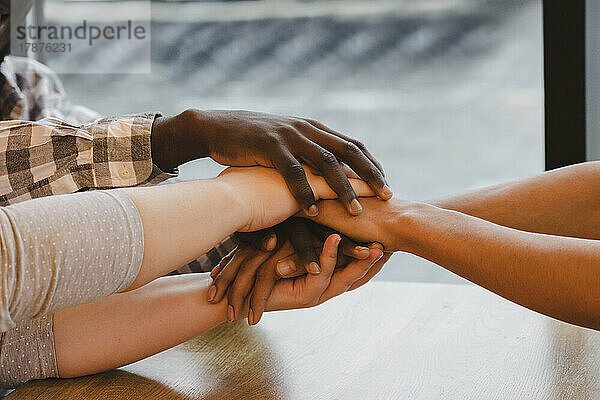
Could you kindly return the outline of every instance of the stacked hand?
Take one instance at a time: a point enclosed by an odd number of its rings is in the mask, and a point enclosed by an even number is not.
[[[361,142],[337,132],[314,120],[247,111],[203,111],[190,109],[174,117],[161,117],[156,119],[152,133],[152,156],[155,163],[165,170],[174,168],[188,161],[209,156],[219,163],[230,166],[262,166],[275,168],[282,176],[293,196],[307,215],[314,216],[318,214],[317,197],[309,184],[309,180],[301,164],[308,165],[323,177],[349,213],[356,216],[363,210],[357,198],[360,194],[354,191],[344,171],[344,166],[349,166],[381,198],[386,200],[392,198],[392,193],[385,180],[382,168]]]
[[[372,260],[373,253],[380,254],[383,246],[375,243],[367,247],[358,245],[326,228],[310,222],[306,223],[299,219],[291,218],[279,226],[277,237],[280,243],[273,248],[256,248],[250,243],[242,243],[224,259],[210,274],[214,281],[209,291],[209,301],[218,302],[227,294],[229,306],[228,320],[233,321],[239,319],[248,303],[254,319],[249,319],[249,324],[257,323],[260,319],[272,292],[281,281],[295,281],[298,276],[302,280],[306,279],[305,263],[301,254],[315,254],[320,252],[328,238],[332,236],[340,237],[339,250],[334,265],[338,269],[343,269],[355,264],[368,265],[369,269],[365,276],[357,278],[362,280],[357,284],[348,280],[346,290],[355,288],[366,282],[379,271],[390,255],[386,255],[375,265],[379,258]],[[308,272],[312,275],[323,274],[324,266],[314,263],[313,270]]]
[[[240,210],[247,209],[248,222],[239,228],[240,232],[253,232],[274,226],[271,234],[252,233],[254,241],[244,241],[216,267],[212,274],[214,281],[208,293],[209,301],[217,303],[228,293],[228,319],[232,321],[244,317],[249,310],[249,324],[257,323],[268,306],[274,293],[280,293],[278,286],[295,290],[293,298],[297,299],[316,290],[325,289],[322,285],[312,289],[312,282],[322,282],[313,278],[324,274],[323,255],[317,261],[312,261],[321,250],[325,251],[327,239],[334,231],[314,223],[297,218],[285,219],[299,211],[300,207],[286,187],[281,176],[273,169],[258,167],[228,168],[217,179],[239,192]],[[340,254],[336,254],[334,265],[340,267],[340,273],[348,268],[350,272],[337,275],[326,274],[319,279],[332,280],[336,275],[336,286],[343,280],[345,290],[358,286],[377,273],[389,255],[378,261],[382,253],[382,245],[372,244],[367,247],[334,234],[341,241]],[[314,174],[306,167],[305,172],[312,191],[317,199],[335,199],[337,195],[327,184],[323,177]],[[364,181],[349,177],[349,181],[360,196],[374,196]],[[344,215],[349,218],[357,218],[349,216],[343,205],[336,201],[344,210]],[[314,303],[312,294],[306,301],[306,305]],[[365,273],[359,276],[355,274],[357,268]]]
[[[354,290],[370,280],[382,267],[391,254],[384,254],[379,245],[374,245],[368,250],[368,254],[364,259],[340,261],[339,251],[342,238],[337,234],[332,234],[325,239],[320,257],[321,274],[303,274],[299,276],[280,279],[276,271],[278,263],[292,260],[297,257],[288,241],[274,253],[264,252],[253,253],[246,248],[235,250],[210,274],[215,280],[229,267],[242,267],[229,290],[228,320],[233,321],[248,316],[248,323],[252,325],[257,324],[265,311],[312,307],[350,290]],[[221,299],[214,294],[217,293],[208,291],[212,302],[216,302]],[[259,271],[254,282],[254,276],[257,267]],[[220,291],[218,296],[223,297],[224,292]]]
[[[152,140],[153,161],[163,169],[170,169],[190,160],[209,156],[221,164],[240,167],[260,166],[274,168],[229,168],[219,176],[219,180],[241,194],[238,199],[240,212],[248,216],[247,222],[238,229],[246,236],[237,235],[241,244],[213,270],[214,285],[210,288],[209,297],[212,302],[220,301],[228,291],[230,321],[237,319],[244,314],[244,305],[251,304],[250,323],[256,323],[267,306],[269,297],[277,293],[280,287],[297,282],[293,288],[302,288],[300,283],[321,280],[333,282],[334,275],[325,273],[326,268],[321,264],[327,249],[327,239],[334,231],[300,219],[286,219],[301,209],[309,218],[319,215],[318,200],[323,199],[337,199],[345,214],[360,215],[363,209],[357,197],[375,196],[388,201],[393,195],[385,180],[382,168],[362,143],[341,134],[314,120],[245,111],[210,111],[188,110],[177,116],[157,118],[153,127]],[[347,290],[354,282],[349,281],[357,267],[376,264],[372,257],[376,245],[363,246],[336,234],[340,239],[340,251],[334,264],[349,271],[335,281],[344,280]]]

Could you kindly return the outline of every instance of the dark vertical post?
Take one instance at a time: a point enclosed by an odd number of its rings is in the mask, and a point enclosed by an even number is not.
[[[544,65],[545,121],[545,165],[547,170],[585,161],[586,157],[586,121],[585,106],[586,102],[585,69],[585,0],[571,0],[567,2],[559,0],[543,0]]]

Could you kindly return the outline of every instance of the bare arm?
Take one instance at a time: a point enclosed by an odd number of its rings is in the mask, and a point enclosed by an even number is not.
[[[384,244],[386,250],[408,252],[427,259],[459,275],[508,299],[538,312],[575,324],[600,330],[600,241],[526,232],[502,226],[458,212],[443,209],[426,204],[406,202],[396,199],[386,202],[365,198],[363,215],[352,218],[343,218],[343,211],[330,201],[321,202],[322,212],[315,220],[358,240],[378,241]]]
[[[301,209],[288,189],[283,178],[273,169],[260,167],[229,168],[217,178],[203,181],[193,181],[148,188],[122,189],[135,204],[141,216],[144,232],[144,256],[139,274],[129,289],[135,289],[154,279],[164,275],[204,254],[225,237],[237,231],[252,231],[262,229],[279,223]],[[323,178],[315,176],[307,171],[309,182],[317,198],[337,198],[337,194],[327,185]],[[359,196],[373,194],[368,186],[362,181],[351,179],[351,183]]]
[[[600,162],[587,162],[555,170],[527,179],[495,186],[460,195],[428,202],[438,207],[457,211],[502,225],[526,231],[593,239],[600,239]]]
[[[72,377],[99,372],[131,363],[176,345],[212,328],[226,320],[227,300],[212,304],[207,301],[207,291],[210,280],[208,274],[190,274],[160,278],[138,289],[125,293],[119,293],[86,305],[60,311],[54,315],[54,333],[58,368],[61,377]],[[276,310],[307,307],[319,304],[363,283],[374,275],[378,259],[382,257],[381,249],[372,249],[367,259],[354,261],[343,270],[334,271],[337,260],[338,235],[332,235],[326,240],[320,260],[323,270],[321,274],[301,277],[280,282],[275,288],[267,303],[267,310]],[[245,317],[249,311],[247,305],[240,316]]]
[[[56,355],[60,376],[65,378],[95,373],[128,364],[176,345],[214,327],[226,320],[226,302],[211,304],[206,301],[206,290],[210,282],[206,274],[188,274],[160,278],[140,288],[129,292],[115,294],[91,303],[63,310],[54,314],[54,330]]]

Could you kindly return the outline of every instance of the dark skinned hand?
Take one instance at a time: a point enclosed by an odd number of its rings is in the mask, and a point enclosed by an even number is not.
[[[331,235],[333,231],[314,223],[292,218],[274,228],[278,232],[276,236],[279,242],[275,249],[266,250],[264,246],[256,247],[260,242],[242,241],[239,246],[226,257],[221,262],[211,273],[213,284],[209,291],[209,301],[219,302],[227,292],[229,305],[228,316],[229,321],[237,320],[243,312],[244,305],[248,304],[253,311],[254,323],[259,321],[263,313],[270,294],[274,287],[281,278],[290,278],[303,275],[308,271],[312,274],[318,274],[320,270],[311,270],[312,259],[320,250],[325,239]],[[336,268],[343,268],[354,260],[363,260],[369,257],[370,249],[382,246],[375,244],[368,247],[357,244],[342,236]],[[318,268],[318,263],[314,262],[314,267]],[[373,268],[374,274],[380,270]]]
[[[337,132],[314,120],[247,111],[203,111],[190,109],[174,117],[157,117],[152,130],[152,156],[155,163],[164,170],[170,170],[188,161],[204,157],[210,157],[220,164],[231,166],[262,166],[275,168],[281,173],[294,197],[308,216],[316,216],[319,211],[301,163],[306,164],[321,175],[338,195],[341,202],[351,215],[359,215],[362,208],[344,172],[344,164],[349,167],[371,187],[378,197],[386,201],[392,197],[392,193],[385,180],[383,169],[362,143]]]

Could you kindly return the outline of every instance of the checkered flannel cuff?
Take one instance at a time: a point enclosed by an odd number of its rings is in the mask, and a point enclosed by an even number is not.
[[[151,132],[156,113],[123,116],[113,119],[101,119],[88,126],[93,138],[92,151],[92,169],[94,177],[94,187],[127,187],[139,184],[147,180],[153,172],[153,165],[151,155]]]
[[[234,236],[230,236],[217,245],[207,253],[196,260],[177,270],[172,272],[171,275],[175,275],[191,273],[209,272],[216,266],[218,265],[222,258],[235,249],[238,243]]]

